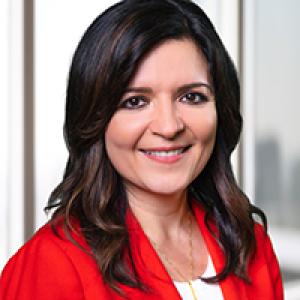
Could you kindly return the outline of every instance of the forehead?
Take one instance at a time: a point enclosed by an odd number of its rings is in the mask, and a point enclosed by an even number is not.
[[[137,86],[158,85],[158,86],[166,84],[176,85],[185,84],[194,81],[201,81],[208,82],[209,80],[208,64],[202,52],[192,40],[188,39],[182,39],[178,40],[172,39],[173,40],[168,40],[157,46],[144,57],[137,69],[137,71],[129,85],[131,87]]]

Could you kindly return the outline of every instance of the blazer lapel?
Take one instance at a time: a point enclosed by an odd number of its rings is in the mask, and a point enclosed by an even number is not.
[[[143,299],[156,299],[165,300],[169,299],[180,300],[181,298],[173,282],[157,254],[132,212],[128,210],[126,218],[127,227],[129,232],[130,243],[133,259],[138,273],[142,281],[150,287],[151,291],[149,294],[143,294]],[[133,299],[139,299],[138,297]]]

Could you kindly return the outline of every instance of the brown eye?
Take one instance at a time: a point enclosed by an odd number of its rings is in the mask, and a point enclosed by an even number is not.
[[[190,92],[181,97],[180,100],[182,102],[194,105],[203,103],[204,102],[208,101],[208,97],[205,94],[197,92]]]
[[[147,102],[145,98],[140,96],[133,96],[135,97],[131,97],[125,100],[120,104],[120,108],[131,109],[137,109],[143,107],[147,104]]]

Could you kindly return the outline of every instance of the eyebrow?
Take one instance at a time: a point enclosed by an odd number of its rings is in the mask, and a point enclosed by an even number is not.
[[[212,93],[214,93],[213,90],[212,86],[207,83],[203,82],[193,82],[195,83],[191,83],[183,85],[178,88],[177,87],[176,93],[182,93],[190,89],[198,87],[206,87]],[[125,93],[131,93],[133,92],[150,94],[153,92],[151,88],[147,87],[130,87],[125,90]]]
[[[181,93],[193,88],[200,87],[205,87],[213,94],[214,92],[212,86],[207,83],[203,82],[197,82],[188,84],[182,86],[177,89],[177,93]]]

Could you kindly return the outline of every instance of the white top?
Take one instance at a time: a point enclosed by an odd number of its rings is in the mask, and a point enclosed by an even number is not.
[[[199,279],[197,279],[192,281],[192,285],[196,294],[197,299],[205,299],[224,300],[219,284],[209,284],[204,282]],[[174,284],[176,287],[183,300],[194,300],[191,290],[189,286],[188,282],[180,282],[174,281]],[[210,256],[208,256],[208,262],[207,267],[205,271],[202,276],[203,277],[210,277],[216,275],[216,272],[214,267]]]

